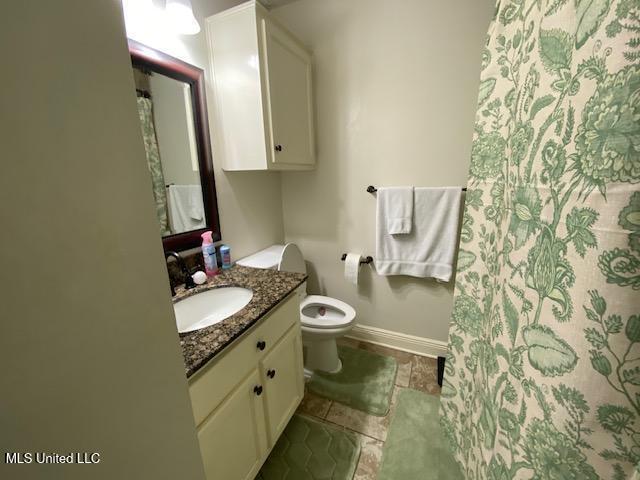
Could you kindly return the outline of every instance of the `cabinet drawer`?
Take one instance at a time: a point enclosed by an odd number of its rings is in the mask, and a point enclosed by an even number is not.
[[[258,363],[270,350],[292,325],[299,321],[299,300],[296,294],[292,293],[259,322],[231,344],[222,352],[189,379],[189,389],[195,422],[198,426],[222,401],[237,384],[243,378],[256,367]]]

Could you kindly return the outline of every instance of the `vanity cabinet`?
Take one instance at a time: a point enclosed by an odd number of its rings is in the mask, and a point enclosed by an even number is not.
[[[253,328],[244,334],[189,379],[189,390],[205,472],[208,480],[250,480],[254,478],[301,401],[304,393],[302,348],[299,315],[299,297],[293,292]]]
[[[315,167],[315,158],[311,55],[293,35],[271,18],[267,10],[254,0],[207,18],[206,23],[212,85],[213,116],[214,148],[224,170],[308,170]]]

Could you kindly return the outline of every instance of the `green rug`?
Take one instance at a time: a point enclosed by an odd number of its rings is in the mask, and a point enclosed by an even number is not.
[[[255,480],[352,480],[360,454],[360,446],[359,439],[352,433],[345,430],[298,415],[294,415],[277,442]]]
[[[402,389],[398,395],[396,407],[383,449],[382,463],[377,480],[463,480],[462,474],[449,449],[439,424],[439,398],[412,389]]]
[[[342,370],[338,374],[314,373],[308,384],[309,390],[319,395],[376,416],[383,416],[388,413],[397,370],[397,361],[393,358],[376,354],[364,350],[338,346],[338,352],[343,364]]]

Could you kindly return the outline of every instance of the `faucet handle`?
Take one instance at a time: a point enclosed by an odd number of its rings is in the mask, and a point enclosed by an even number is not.
[[[196,287],[197,286],[195,282],[191,273],[187,269],[184,280],[185,282],[185,289],[191,289]]]

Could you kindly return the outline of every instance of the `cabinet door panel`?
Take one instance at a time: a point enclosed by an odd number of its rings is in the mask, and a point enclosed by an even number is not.
[[[261,362],[263,380],[265,387],[265,395],[270,444],[274,444],[295,411],[303,397],[304,389],[301,336],[299,325],[294,325],[280,341]]]
[[[198,430],[198,437],[207,480],[252,480],[259,470],[267,451],[263,401],[264,393],[257,395],[253,388],[261,385],[259,372],[255,369],[203,423]]]
[[[269,104],[272,159],[275,164],[292,164],[313,166],[314,162],[313,125],[311,83],[311,56],[286,32],[272,22],[263,19],[262,23],[265,49]]]

